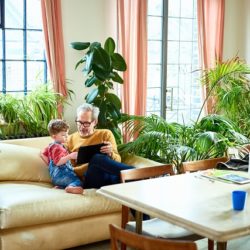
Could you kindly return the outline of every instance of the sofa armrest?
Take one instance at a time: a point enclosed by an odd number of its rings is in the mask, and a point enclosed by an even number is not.
[[[163,164],[152,160],[135,155],[128,155],[122,158],[122,162],[128,165],[129,165],[133,166],[137,168],[148,167],[160,165],[164,165]]]

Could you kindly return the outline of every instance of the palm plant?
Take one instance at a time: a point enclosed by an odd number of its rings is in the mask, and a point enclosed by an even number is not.
[[[119,146],[119,150],[122,155],[130,153],[135,154],[155,160],[164,163],[172,163],[175,165],[177,172],[181,172],[181,163],[185,161],[196,160],[219,157],[224,156],[228,148],[236,145],[248,143],[248,139],[244,136],[240,134],[235,124],[226,118],[215,114],[204,117],[198,122],[191,125],[184,125],[176,123],[169,123],[162,118],[155,115],[147,116],[149,117],[135,116],[123,116],[123,121],[125,121],[126,130],[131,134],[138,133],[138,137],[133,141]],[[136,126],[133,125],[136,121]]]
[[[205,70],[203,75],[202,82],[207,84],[209,91],[206,99],[203,104],[204,107],[206,101],[210,96],[214,96],[216,101],[213,108],[216,113],[220,113],[227,117],[237,124],[240,129],[242,133],[249,137],[250,133],[249,127],[250,127],[250,81],[247,75],[250,74],[250,67],[244,62],[237,57],[222,63],[218,63],[213,69]]]
[[[250,115],[250,82],[246,75],[250,73],[250,67],[236,57],[224,63],[217,64],[215,68],[204,71],[201,81],[208,85],[208,94],[204,101],[197,119],[193,124],[189,125],[174,123],[169,123],[163,119],[155,115],[147,117],[132,116],[124,115],[120,122],[125,124],[125,130],[132,136],[137,134],[137,138],[133,141],[119,146],[119,150],[123,154],[131,153],[136,154],[164,163],[174,163],[178,172],[180,171],[181,163],[185,161],[206,159],[224,156],[230,146],[231,147],[249,143],[249,139],[245,135],[249,136]],[[200,119],[203,107],[211,96],[215,96],[217,103],[218,104],[213,108],[224,116],[213,114]]]

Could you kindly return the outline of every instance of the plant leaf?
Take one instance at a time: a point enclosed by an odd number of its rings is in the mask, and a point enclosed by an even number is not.
[[[75,71],[77,69],[79,65],[86,61],[86,59],[84,57],[83,59],[79,60],[75,66]]]
[[[99,47],[98,48],[94,48],[93,63],[94,64],[100,69],[104,70],[105,71],[110,71],[111,69],[111,59],[109,55],[103,48]]]
[[[123,57],[118,53],[114,53],[111,57],[112,63],[113,68],[119,71],[124,71],[128,68],[127,67],[126,63]]]
[[[94,89],[89,93],[88,94],[86,97],[86,102],[91,104],[92,102],[93,104],[94,99],[97,97],[99,92],[97,88]]]
[[[93,76],[89,78],[85,81],[85,86],[87,87],[91,87],[94,83],[95,85],[95,83],[97,80],[98,79],[94,76]]]
[[[115,72],[111,72],[115,75],[111,77],[113,81],[117,82],[122,84],[123,82],[123,80],[118,73],[114,71]]]
[[[105,71],[101,69],[95,65],[93,65],[93,71],[96,76],[99,80],[103,81],[109,78],[109,74],[111,73]]]
[[[87,49],[90,45],[90,43],[88,42],[71,42],[70,45],[73,49],[79,50],[83,50]]]
[[[121,102],[120,100],[115,94],[111,93],[107,93],[106,96],[107,100],[114,105],[117,109],[121,109]]]
[[[94,53],[90,51],[88,51],[85,56],[86,60],[85,68],[83,70],[85,74],[85,75],[89,74],[92,69],[92,65]]]
[[[110,37],[105,41],[104,47],[105,51],[110,55],[112,55],[114,53],[115,49],[115,44],[114,40]]]

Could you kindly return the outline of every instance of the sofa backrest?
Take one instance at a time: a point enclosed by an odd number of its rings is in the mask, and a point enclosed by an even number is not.
[[[20,139],[15,139],[5,140],[1,141],[1,143],[12,144],[24,146],[28,146],[29,147],[42,149],[44,148],[52,142],[52,140],[50,136],[47,136],[43,137],[28,138]]]
[[[0,181],[28,181],[45,182],[49,183],[51,182],[47,166],[40,157],[40,149],[36,148],[29,147],[4,143],[0,143]]]

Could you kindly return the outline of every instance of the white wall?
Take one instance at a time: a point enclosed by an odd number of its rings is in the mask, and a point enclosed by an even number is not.
[[[250,39],[250,17],[249,13],[250,7],[250,0],[225,0],[225,15],[224,38],[224,52],[223,54],[224,60],[229,59],[237,55],[244,60],[250,65],[250,47],[249,43]]]
[[[243,6],[244,0],[237,0],[239,1],[231,0],[226,0],[225,3],[225,12],[224,33],[224,49],[223,54],[224,60],[230,59],[235,56],[238,55],[240,58],[244,58],[245,53],[243,37],[243,31],[242,26],[244,25],[243,16]]]
[[[73,84],[68,84],[68,88],[73,90],[75,92],[75,96],[71,105],[65,107],[64,118],[66,120],[71,124],[71,131],[75,130],[75,124],[74,124],[76,109],[81,103],[85,102],[84,97],[90,90],[90,88],[85,88],[84,83],[86,78],[81,71],[80,65],[77,70],[74,69],[77,62],[84,53],[73,49],[69,46],[70,42],[78,41],[81,42],[92,42],[97,41],[103,44],[107,37],[111,36],[115,40],[117,40],[116,11],[116,0],[62,0],[62,19],[65,50],[65,57],[66,79],[70,80]]]

